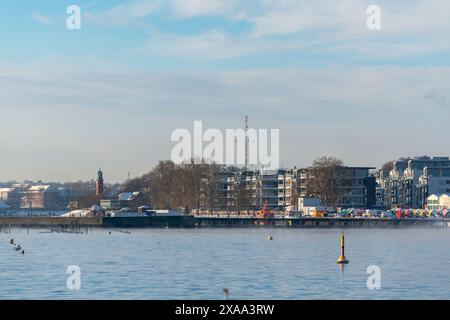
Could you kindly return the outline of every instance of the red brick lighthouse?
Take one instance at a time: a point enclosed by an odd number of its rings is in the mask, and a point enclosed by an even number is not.
[[[104,187],[103,173],[102,173],[101,169],[99,169],[97,174],[96,189],[96,195],[99,196],[103,195]]]

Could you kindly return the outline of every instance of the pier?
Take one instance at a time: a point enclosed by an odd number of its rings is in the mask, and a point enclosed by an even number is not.
[[[112,228],[116,227],[125,228],[186,228],[191,228],[195,227],[194,216],[184,215],[182,216],[158,216],[148,217],[144,216],[130,217],[104,217],[102,223],[104,227]]]
[[[6,217],[0,217],[0,229],[15,227],[59,227],[68,228],[72,227],[139,228],[228,228],[328,228],[383,228],[448,227],[450,219],[423,219],[417,218],[395,219],[371,218],[268,218],[246,217],[210,217],[194,216],[158,217],[34,217],[8,216]]]
[[[252,218],[238,218],[216,217],[195,217],[195,223],[196,227],[273,227],[296,228],[394,228],[417,227],[448,227],[448,219],[416,219],[412,218],[404,219],[361,218]]]
[[[74,226],[81,227],[99,227],[103,226],[102,217],[56,217],[28,216],[0,216],[0,227],[1,229],[13,227],[70,227]]]

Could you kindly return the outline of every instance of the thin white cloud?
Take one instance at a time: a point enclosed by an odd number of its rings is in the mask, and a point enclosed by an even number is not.
[[[209,16],[222,15],[228,13],[234,7],[235,0],[171,0],[171,5],[174,12],[176,16],[181,17]]]
[[[156,12],[160,7],[163,1],[159,0],[137,0],[131,2],[118,5],[113,7],[108,10],[100,12],[86,12],[85,17],[87,18],[88,22],[104,26],[126,26],[131,25],[137,22],[141,19],[149,16]]]
[[[319,1],[301,0],[265,0],[245,2],[234,0],[132,0],[115,6],[105,11],[94,13],[88,12],[90,17],[112,23],[129,23],[133,20],[148,16],[157,12],[163,15],[170,11],[169,17],[189,17],[222,15],[231,21],[246,21],[250,24],[251,32],[254,36],[267,36],[292,34],[306,31],[326,29],[331,32],[338,33],[355,33],[359,34],[367,32],[366,23],[367,15],[366,10],[369,6],[374,4],[372,0],[323,0]],[[406,3],[386,0],[380,0],[376,3],[381,8],[382,26],[388,32],[396,33],[398,32],[413,33],[433,31],[446,31],[450,25],[448,14],[450,10],[450,2],[446,0],[436,0],[432,2],[427,0],[413,0]]]
[[[374,5],[373,1],[367,0],[342,0],[338,1],[330,0],[313,1],[305,0],[263,0],[263,8],[258,14],[248,15],[248,20],[253,26],[252,33],[257,36],[283,35],[316,30],[326,30],[336,35],[343,33],[360,35],[367,33],[366,22],[368,16],[366,10],[369,5]],[[376,2],[381,10],[382,29],[391,34],[401,33],[414,34],[431,31],[444,32],[450,28],[450,22],[447,15],[450,10],[450,2],[443,0],[430,1],[420,0],[405,2],[395,2],[383,0]]]
[[[405,3],[382,0],[378,1],[381,11],[382,31],[369,31],[366,26],[367,14],[365,9],[374,2],[370,0],[323,0],[319,1],[301,0],[266,0],[246,2],[230,0],[137,0],[120,4],[102,12],[86,12],[85,17],[91,22],[105,26],[142,26],[151,31],[150,39],[143,46],[152,53],[180,54],[180,58],[211,59],[227,59],[259,53],[291,50],[293,52],[300,50],[321,53],[347,55],[357,61],[374,58],[382,59],[397,58],[448,51],[450,47],[450,19],[446,16],[450,9],[450,2],[446,0],[427,1],[423,0],[415,0]],[[195,33],[178,33],[168,34],[168,30],[159,30],[150,24],[151,20],[146,18],[157,14],[164,19],[177,19],[176,23],[182,23],[181,18],[190,18],[202,16],[221,16],[226,22],[218,29],[200,29]],[[239,28],[230,31],[229,26],[242,21]]]
[[[38,22],[42,24],[48,25],[52,24],[50,23],[52,22],[50,17],[46,15],[36,12],[35,12],[31,14],[32,19],[33,19]]]
[[[154,36],[142,47],[134,50],[138,52],[146,52],[163,56],[169,55],[172,57],[177,57],[183,59],[193,59],[199,61],[235,58],[273,51],[285,51],[302,48],[302,43],[297,43],[273,40],[269,41],[262,39],[254,39],[243,36],[242,37],[232,36],[221,30],[213,30],[199,35],[189,35],[183,36],[172,34],[161,34]]]
[[[0,67],[0,112],[7,121],[0,129],[0,143],[5,154],[16,154],[21,159],[41,159],[26,165],[10,157],[0,157],[0,167],[9,167],[7,178],[35,177],[36,172],[46,172],[47,178],[65,179],[64,167],[70,163],[72,176],[83,176],[85,169],[107,159],[110,170],[125,174],[129,168],[142,173],[158,160],[170,157],[170,131],[180,127],[191,129],[194,120],[204,120],[205,127],[232,128],[240,127],[244,114],[250,115],[251,126],[258,128],[279,128],[283,165],[307,165],[324,150],[341,157],[349,164],[378,165],[388,159],[407,154],[448,154],[448,146],[434,137],[445,137],[450,109],[448,108],[450,80],[450,68],[354,67],[329,68],[325,70],[255,70],[200,73],[152,73],[111,70],[107,72],[84,66],[56,70],[37,66],[30,68],[23,66],[19,68],[10,65]],[[423,120],[432,117],[432,124]],[[139,155],[130,159],[129,154]],[[298,150],[309,150],[300,154]],[[120,176],[109,177],[119,180]]]

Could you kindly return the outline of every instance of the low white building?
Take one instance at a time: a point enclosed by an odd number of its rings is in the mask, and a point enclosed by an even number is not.
[[[299,206],[299,210],[302,211],[306,208],[309,207],[316,207],[321,206],[321,202],[319,198],[309,197],[299,197],[298,202]]]
[[[427,206],[429,210],[436,210],[449,209],[450,207],[450,196],[447,194],[440,194],[442,195],[435,194],[431,194],[427,199]]]
[[[324,214],[333,212],[336,210],[332,207],[324,206],[321,205],[321,202],[319,198],[309,197],[299,197],[298,200],[299,206],[299,210],[302,214],[302,216],[312,216],[314,217],[319,216],[323,216]]]

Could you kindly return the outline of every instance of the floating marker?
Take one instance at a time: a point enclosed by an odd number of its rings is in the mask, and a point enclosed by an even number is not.
[[[271,235],[269,235],[268,238],[268,240],[273,240],[273,236]]]
[[[349,262],[345,256],[345,243],[344,234],[342,234],[341,237],[341,254],[337,260],[336,263],[339,264],[348,264]]]

